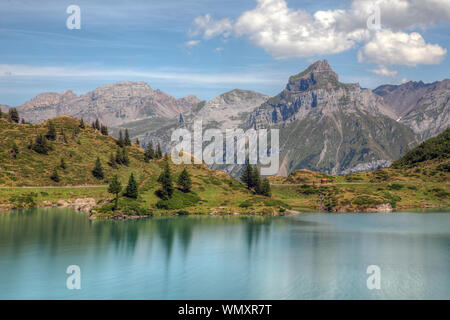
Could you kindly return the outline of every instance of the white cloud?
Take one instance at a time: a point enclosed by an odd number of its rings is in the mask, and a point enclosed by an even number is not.
[[[185,42],[184,45],[189,48],[191,48],[197,46],[199,44],[200,44],[201,41],[199,40],[192,40]]]
[[[232,26],[231,20],[227,18],[220,20],[215,20],[211,18],[210,14],[206,14],[205,16],[200,16],[194,19],[194,23],[195,27],[194,30],[191,30],[190,33],[192,36],[196,36],[202,34],[204,39],[210,39],[216,36],[221,35],[227,37],[231,34]]]
[[[242,72],[230,73],[207,73],[191,72],[184,70],[149,70],[117,69],[110,68],[106,69],[98,68],[89,65],[71,67],[61,66],[38,66],[26,65],[0,64],[0,81],[6,80],[7,81],[27,79],[53,79],[60,78],[65,80],[70,79],[77,79],[81,78],[101,80],[112,80],[114,81],[135,79],[142,80],[154,80],[186,83],[186,82],[204,85],[208,85],[212,83],[225,85],[232,84],[232,85],[239,84],[243,85],[248,84],[281,84],[287,75],[278,74]]]
[[[388,77],[396,77],[398,73],[398,71],[394,70],[389,70],[388,68],[380,66],[381,67],[379,67],[375,69],[369,69],[369,71],[378,75]]]
[[[358,60],[361,62],[367,62],[380,65],[400,65],[415,66],[419,64],[439,64],[443,59],[446,54],[447,50],[436,44],[427,44],[421,35],[416,32],[409,33],[399,32],[393,32],[389,30],[384,30],[376,33],[374,37],[358,52]]]
[[[408,80],[406,77],[405,78],[404,76],[401,80],[402,85],[403,84],[409,81]]]
[[[257,0],[256,7],[241,14],[234,23],[229,19],[213,20],[209,14],[194,19],[196,27],[192,35],[202,35],[206,39],[221,35],[228,36],[232,31],[238,36],[247,36],[251,42],[265,50],[274,57],[278,59],[297,57],[314,57],[318,55],[333,54],[343,52],[362,44],[363,48],[358,52],[358,60],[379,65],[371,71],[378,74],[392,76],[396,71],[389,70],[384,66],[393,65],[403,65],[414,66],[420,64],[435,64],[441,62],[447,51],[437,44],[427,44],[418,32],[406,33],[405,30],[420,27],[424,28],[443,22],[450,21],[450,0],[354,0],[346,10],[320,10],[311,14],[301,9],[297,10],[289,8],[285,0]],[[381,31],[367,30],[367,19],[374,14],[375,6],[380,8]]]

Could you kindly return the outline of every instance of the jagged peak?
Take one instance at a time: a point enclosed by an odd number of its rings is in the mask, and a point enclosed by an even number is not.
[[[340,84],[337,73],[334,72],[326,59],[317,61],[310,65],[307,69],[302,72],[292,76],[289,78],[289,82],[287,88],[288,90],[295,88],[303,90],[313,87],[319,86],[321,87],[332,88],[336,87]]]

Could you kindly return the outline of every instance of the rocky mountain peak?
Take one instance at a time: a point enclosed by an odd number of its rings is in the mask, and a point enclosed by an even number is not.
[[[328,63],[326,59],[317,61],[308,67],[307,69],[300,73],[290,77],[287,87],[288,90],[299,91],[304,91],[310,89],[315,89],[320,88],[331,89],[339,87],[341,84],[339,80],[338,74],[333,71]]]

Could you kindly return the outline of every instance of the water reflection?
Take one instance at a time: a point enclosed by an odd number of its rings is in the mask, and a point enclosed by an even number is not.
[[[449,214],[430,213],[426,214],[400,213],[388,215],[347,215],[317,214],[288,217],[199,216],[159,218],[123,221],[91,221],[83,214],[63,209],[36,209],[0,215],[0,298],[49,298],[184,299],[306,299],[335,298],[348,299],[397,298],[450,298],[449,289],[450,245]],[[83,290],[76,292],[65,289],[65,268],[71,264],[81,265],[83,277]],[[382,271],[382,290],[369,291],[366,286],[366,267],[372,264],[379,265]]]

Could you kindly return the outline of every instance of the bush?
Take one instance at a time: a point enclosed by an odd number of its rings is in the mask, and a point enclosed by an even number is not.
[[[319,193],[319,189],[313,186],[307,185],[308,184],[304,184],[300,186],[299,186],[297,190],[298,193],[306,195],[318,194]]]

